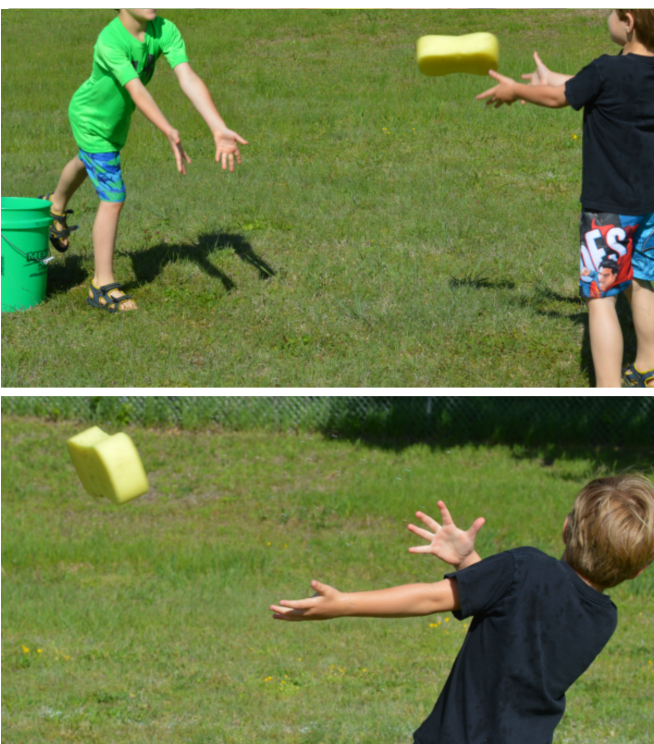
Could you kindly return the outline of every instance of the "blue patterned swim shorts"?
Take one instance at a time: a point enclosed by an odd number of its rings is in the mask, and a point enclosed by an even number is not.
[[[100,200],[110,202],[125,202],[126,192],[125,185],[123,181],[120,163],[120,152],[98,153],[90,153],[80,150],[79,155],[93,184]]]

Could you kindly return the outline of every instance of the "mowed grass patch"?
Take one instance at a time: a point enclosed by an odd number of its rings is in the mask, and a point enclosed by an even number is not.
[[[3,608],[3,740],[10,742],[249,742],[405,742],[432,708],[465,635],[465,625],[446,615],[391,621],[364,619],[290,626],[272,621],[268,606],[279,599],[306,597],[313,577],[349,592],[442,578],[446,565],[406,551],[420,541],[405,529],[418,508],[435,514],[437,498],[445,498],[457,523],[468,526],[478,514],[488,517],[477,544],[482,556],[527,543],[556,556],[561,553],[560,528],[576,492],[597,469],[592,451],[544,465],[540,455],[512,448],[406,446],[391,449],[308,434],[128,429],[141,454],[152,485],[149,494],[121,508],[89,498],[80,486],[64,448],[66,439],[79,431],[79,425],[3,417]],[[653,721],[647,691],[652,681],[652,575],[645,575],[610,592],[621,613],[618,630],[606,649],[568,695],[568,710],[554,741],[581,744],[609,741],[646,743]]]
[[[137,111],[122,159],[128,194],[117,245],[116,275],[142,307],[138,314],[117,318],[87,308],[85,299],[93,270],[91,230],[98,199],[87,182],[71,202],[79,228],[69,253],[50,264],[48,301],[31,311],[3,315],[3,386],[156,386],[587,386],[592,380],[585,309],[577,296],[577,239],[581,165],[581,114],[518,105],[496,112],[473,99],[493,81],[475,75],[426,78],[415,63],[415,40],[427,33],[460,34],[481,30],[497,34],[501,50],[500,70],[515,77],[532,70],[535,47],[551,67],[572,74],[601,53],[612,52],[604,13],[570,10],[369,11],[299,10],[163,11],[179,26],[193,66],[208,84],[227,123],[250,141],[238,172],[224,175],[213,161],[213,142],[202,120],[182,94],[163,58],[149,88],[194,160],[185,179],[177,175],[166,140]],[[3,11],[2,195],[37,195],[55,188],[62,166],[76,152],[66,115],[70,97],[89,74],[95,36],[113,16],[113,11]],[[66,27],[69,51],[62,57],[50,28]],[[625,306],[626,358],[633,356],[633,335]],[[25,56],[24,38],[37,36],[40,44]],[[59,81],[54,96],[50,77]]]

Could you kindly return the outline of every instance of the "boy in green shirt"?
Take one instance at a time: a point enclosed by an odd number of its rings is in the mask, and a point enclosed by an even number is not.
[[[120,167],[120,152],[126,141],[133,111],[137,108],[167,137],[175,158],[178,172],[185,176],[187,163],[192,162],[182,147],[179,132],[171,126],[145,87],[152,77],[156,61],[161,54],[165,55],[183,90],[210,128],[216,144],[216,162],[222,162],[222,169],[233,171],[235,161],[241,163],[238,144],[248,144],[241,136],[226,127],[215,106],[205,84],[190,66],[182,37],[173,22],[158,17],[155,9],[121,9],[117,17],[99,35],[94,51],[92,76],[74,93],[69,109],[69,118],[80,153],[65,166],[55,192],[44,197],[52,202],[51,213],[54,219],[50,234],[52,245],[61,252],[67,251],[70,232],[77,227],[68,227],[66,205],[88,175],[96,188],[100,203],[93,229],[95,272],[87,300],[89,305],[114,312],[138,309],[132,298],[121,291],[121,285],[114,281],[113,260],[119,216],[125,199],[125,190]]]

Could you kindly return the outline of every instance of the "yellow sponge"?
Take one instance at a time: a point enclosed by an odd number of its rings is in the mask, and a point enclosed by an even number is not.
[[[455,73],[467,73],[481,75],[487,75],[490,69],[497,70],[499,63],[499,46],[497,38],[489,33],[475,33],[461,36],[422,36],[417,43],[417,55],[418,67],[423,74],[430,76],[440,76]]]
[[[107,497],[117,504],[121,504],[145,494],[149,488],[148,480],[137,450],[129,436],[123,433],[109,435],[95,426],[66,441],[68,450],[77,473],[86,491],[93,497]]]

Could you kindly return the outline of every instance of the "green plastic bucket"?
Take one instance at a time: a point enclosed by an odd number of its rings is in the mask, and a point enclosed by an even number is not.
[[[1,266],[2,312],[12,312],[30,308],[42,302],[45,298],[47,281],[47,264],[50,260],[48,242],[50,225],[52,221],[50,214],[51,202],[42,199],[28,198],[1,197]]]

